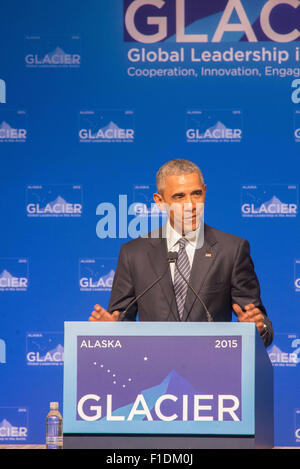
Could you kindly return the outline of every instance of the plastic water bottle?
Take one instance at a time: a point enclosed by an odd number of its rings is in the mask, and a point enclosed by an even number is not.
[[[47,416],[46,421],[46,449],[63,449],[63,434],[62,417],[58,409],[59,407],[58,402],[50,402],[50,410]]]

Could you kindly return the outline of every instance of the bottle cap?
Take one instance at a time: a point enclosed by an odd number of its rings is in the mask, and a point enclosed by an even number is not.
[[[59,405],[58,402],[50,402],[50,409],[53,410],[58,410]]]

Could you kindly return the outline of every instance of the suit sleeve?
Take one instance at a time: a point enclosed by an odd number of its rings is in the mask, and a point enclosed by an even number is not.
[[[126,245],[121,247],[117,266],[113,282],[110,300],[108,310],[111,313],[116,310],[120,311],[120,312],[124,311],[129,304],[136,296],[129,265],[128,256]],[[137,312],[137,305],[135,302],[128,311],[124,320],[128,320],[135,321]]]
[[[231,290],[232,304],[237,303],[242,309],[248,304],[253,304],[260,309],[264,316],[264,321],[268,328],[262,336],[262,339],[266,347],[270,345],[273,339],[273,331],[272,324],[267,315],[266,310],[261,300],[260,293],[260,287],[258,279],[254,269],[254,265],[250,253],[250,247],[248,241],[242,240],[239,246],[234,262],[231,281]]]

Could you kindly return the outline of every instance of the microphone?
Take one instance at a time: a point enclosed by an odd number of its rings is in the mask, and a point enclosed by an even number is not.
[[[162,274],[151,284],[136,297],[130,302],[126,308],[120,315],[118,321],[122,321],[124,320],[127,313],[131,306],[135,303],[141,298],[159,282],[164,276],[169,268],[169,264],[172,263],[176,262],[178,256],[177,253],[173,252],[168,252],[167,257],[168,263],[166,268]]]
[[[213,321],[212,317],[205,304],[201,298],[194,289],[192,285],[190,283],[185,277],[182,273],[178,266],[177,261],[178,257],[178,253],[177,252],[173,252],[173,260],[174,258],[176,259],[172,261],[176,263],[175,264],[176,269],[177,268],[179,273],[188,286],[192,291],[196,297],[200,302],[205,310],[206,315],[208,323],[209,322],[213,322]],[[187,320],[189,314],[186,319]]]

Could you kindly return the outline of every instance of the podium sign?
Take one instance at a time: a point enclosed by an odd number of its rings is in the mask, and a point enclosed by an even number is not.
[[[256,435],[256,413],[263,410],[266,404],[255,398],[258,384],[265,386],[263,394],[268,400],[266,385],[267,373],[258,379],[259,370],[270,364],[262,342],[254,324],[248,323],[192,323],[124,322],[120,323],[66,322],[65,327],[64,381],[64,434],[173,435]]]

